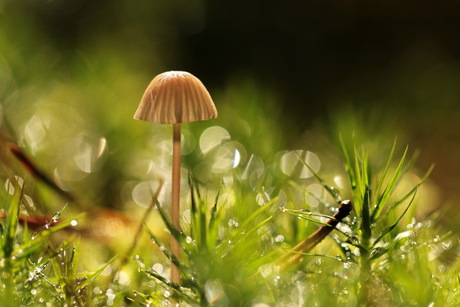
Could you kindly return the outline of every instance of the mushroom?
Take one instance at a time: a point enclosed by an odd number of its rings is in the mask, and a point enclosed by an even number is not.
[[[210,95],[205,87],[200,80],[188,72],[180,71],[168,71],[158,75],[151,81],[144,94],[137,110],[134,115],[134,119],[143,120],[156,123],[165,124],[173,124],[173,152],[172,175],[171,218],[173,227],[180,229],[180,167],[181,163],[180,159],[181,139],[180,124],[192,122],[212,119],[217,117],[217,111]],[[178,260],[180,251],[179,245],[175,238],[171,235],[171,252]],[[171,272],[171,281],[180,284],[180,274],[178,268],[172,263]]]

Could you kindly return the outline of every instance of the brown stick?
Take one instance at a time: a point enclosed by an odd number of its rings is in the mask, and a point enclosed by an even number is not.
[[[326,222],[327,225],[322,226],[310,236],[295,246],[293,249],[282,256],[275,261],[274,264],[280,266],[281,269],[285,269],[293,264],[303,257],[302,253],[306,253],[313,248],[323,240],[337,225],[342,219],[349,215],[352,209],[352,204],[350,200],[345,200],[340,204],[337,212],[333,216],[333,217]]]
[[[173,124],[173,153],[172,176],[172,187],[171,210],[171,218],[173,227],[179,230],[180,228],[180,178],[181,160],[180,155],[181,145],[181,141],[180,124]],[[179,284],[180,282],[180,273],[178,267],[171,263],[171,282]],[[179,244],[172,234],[171,237],[171,250],[173,255],[179,260],[180,250]]]
[[[10,142],[6,144],[10,151],[18,160],[25,169],[28,172],[35,178],[42,181],[44,183],[49,187],[62,196],[68,200],[73,202],[76,199],[68,192],[63,190],[49,177],[43,171],[39,169],[33,161],[28,157],[25,154],[16,144]]]

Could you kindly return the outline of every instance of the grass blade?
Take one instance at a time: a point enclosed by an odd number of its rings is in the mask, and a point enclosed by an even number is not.
[[[369,209],[370,205],[370,192],[368,187],[366,187],[366,190],[362,207],[362,220],[361,229],[363,233],[362,236],[362,240],[361,244],[365,247],[367,247],[370,238],[372,234],[371,223],[370,213]]]
[[[6,217],[5,236],[3,248],[4,256],[6,258],[10,258],[12,254],[14,249],[16,232],[18,225],[19,219],[19,215],[20,203],[22,199],[23,195],[23,188],[25,184],[23,184],[22,188],[16,180],[10,180],[10,184],[12,184],[14,189],[14,193],[9,204],[8,213]]]
[[[380,197],[372,213],[371,220],[374,221],[378,218],[383,209],[383,206],[387,201],[400,179],[401,178],[402,170],[407,154],[408,150],[407,146],[402,157],[392,177],[389,182],[385,188],[383,193]]]
[[[157,244],[159,248],[162,252],[167,258],[169,260],[181,270],[182,270],[183,266],[178,260],[167,248],[153,233],[148,227],[145,227],[152,241],[156,244]],[[179,242],[180,247],[188,254],[189,254],[187,250],[183,248],[183,246]]]
[[[417,191],[417,190],[426,180],[434,169],[434,165],[432,165],[422,178],[418,184],[413,187],[410,191],[399,200],[394,203],[388,210],[385,214],[388,214],[395,209],[402,203]]]
[[[301,157],[297,152],[296,154],[298,158],[309,170],[318,181],[323,187],[332,197],[339,205],[341,203],[341,199],[337,189],[329,185],[312,169]]]
[[[383,230],[379,237],[374,241],[373,246],[375,246],[383,237],[394,229],[401,220],[408,210],[412,204],[415,198],[416,194],[416,192],[415,192],[412,197],[409,203],[403,212],[394,223],[390,226]]]
[[[356,182],[356,177],[354,173],[352,164],[348,150],[345,145],[342,135],[340,135],[339,138],[340,144],[344,158],[344,163],[345,169],[348,174],[352,190],[356,188],[357,183]]]
[[[76,289],[79,290],[83,289],[93,282],[114,260],[118,257],[117,255],[113,257],[99,269],[95,272],[89,275],[82,283],[78,285]]]
[[[395,139],[388,158],[382,175],[377,187],[375,195],[381,195],[381,191],[383,186],[384,181],[387,175],[391,165],[391,163],[393,160],[394,155],[396,147],[396,139]]]
[[[301,191],[307,195],[312,197],[316,200],[323,205],[328,206],[329,206],[329,203],[324,200],[319,196],[317,194],[313,193],[305,188],[301,187],[300,185],[295,182],[291,180],[289,180],[288,183],[292,186]]]

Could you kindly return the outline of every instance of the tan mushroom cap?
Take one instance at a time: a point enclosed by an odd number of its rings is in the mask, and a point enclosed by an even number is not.
[[[180,71],[169,71],[157,75],[151,82],[147,88],[143,96],[140,104],[134,115],[135,119],[164,124],[185,123],[212,119],[217,117],[217,111],[210,95],[205,87],[200,80],[188,72]]]

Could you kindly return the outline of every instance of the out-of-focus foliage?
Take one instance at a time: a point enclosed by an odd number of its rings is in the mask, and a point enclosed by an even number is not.
[[[156,210],[139,238],[134,239],[139,220],[151,201],[151,193],[165,180],[158,200],[167,213],[170,194],[171,127],[136,121],[131,118],[146,87],[155,74],[172,69],[188,70],[201,79],[211,92],[219,113],[219,119],[183,125],[181,196],[186,249],[185,274],[199,283],[192,286],[196,300],[228,303],[237,283],[243,288],[252,283],[249,274],[262,273],[258,282],[271,291],[260,293],[252,286],[230,299],[253,297],[247,305],[268,306],[280,297],[278,304],[357,302],[360,261],[349,262],[341,245],[329,240],[315,251],[328,257],[308,256],[300,271],[282,278],[268,266],[274,255],[292,247],[315,230],[318,225],[277,210],[284,206],[296,211],[307,209],[327,215],[329,196],[311,172],[317,172],[349,197],[353,196],[339,152],[339,135],[347,146],[366,146],[375,176],[382,175],[395,135],[399,144],[409,143],[423,152],[414,169],[402,179],[394,199],[400,198],[419,182],[433,161],[437,166],[418,194],[417,204],[373,249],[376,260],[372,268],[377,298],[385,297],[390,304],[406,297],[405,303],[428,305],[434,302],[455,302],[459,286],[454,273],[442,278],[444,271],[458,268],[456,239],[435,224],[444,218],[447,228],[455,229],[455,210],[443,215],[435,211],[440,205],[455,205],[458,200],[460,136],[457,80],[460,74],[456,40],[458,4],[399,4],[396,11],[385,1],[373,7],[357,4],[286,4],[282,2],[151,1],[87,0],[23,1],[0,1],[0,176],[2,220],[2,266],[8,272],[0,278],[28,298],[22,303],[40,303],[39,299],[52,299],[60,303],[82,305],[87,300],[97,305],[125,303],[117,300],[129,297],[137,302],[169,302],[171,288],[148,275],[152,270],[167,278],[169,265],[158,248],[147,239],[150,231],[156,242],[169,242],[164,223]],[[14,142],[64,192],[59,194],[24,168],[6,147],[8,142]],[[198,213],[191,205],[188,175],[193,174],[201,193]],[[124,268],[111,260],[115,254],[124,255],[135,239],[140,242]],[[213,218],[224,226],[210,225],[210,213],[218,193],[219,214]],[[354,258],[361,259],[356,242],[346,242]],[[228,270],[248,261],[250,265],[234,274]],[[53,221],[60,219],[63,231],[49,229]],[[196,235],[203,230],[209,235],[205,244]],[[206,261],[211,261],[216,273],[205,271]],[[365,157],[358,155],[357,161],[346,162],[363,166]],[[43,286],[40,296],[33,289],[39,285]],[[305,168],[299,157],[312,168]],[[334,285],[334,296],[327,292]],[[421,220],[428,215],[435,220]],[[362,210],[353,216],[360,219]],[[30,222],[31,217],[44,219]],[[379,225],[375,230],[389,229]],[[340,259],[333,253],[344,253]],[[391,218],[382,225],[391,225]]]
[[[298,140],[305,129],[327,122],[328,127],[339,122],[348,123],[358,116],[358,121],[367,123],[356,128],[368,131],[368,124],[382,127],[393,126],[400,137],[426,153],[419,163],[426,169],[435,159],[438,165],[432,177],[441,183],[444,190],[439,203],[453,203],[460,198],[457,191],[459,169],[455,159],[458,155],[458,88],[455,83],[460,73],[456,39],[459,33],[456,24],[460,6],[452,0],[441,5],[426,1],[411,3],[397,4],[379,1],[370,6],[358,2],[345,4],[307,3],[287,4],[261,1],[222,3],[205,0],[134,3],[119,1],[33,1],[3,1],[1,7],[0,92],[3,110],[15,132],[21,133],[38,109],[69,109],[68,118],[61,116],[65,125],[75,124],[60,132],[75,135],[72,129],[81,130],[76,123],[81,116],[87,126],[97,126],[99,131],[88,137],[94,143],[102,137],[106,139],[108,152],[115,149],[120,155],[127,150],[123,136],[146,132],[141,126],[122,120],[131,113],[150,79],[157,73],[171,69],[189,70],[203,80],[215,98],[223,123],[240,127],[230,133],[238,138],[245,124],[234,120],[235,114],[254,125],[267,125],[273,128],[270,133],[286,130],[281,139],[289,148],[312,142],[311,134]],[[107,155],[104,167],[119,176],[118,167],[111,167],[111,155]],[[252,137],[257,137],[263,130],[253,129]],[[384,135],[377,128],[370,136]],[[29,126],[30,131],[38,121],[36,117]],[[116,207],[118,200],[105,201]],[[251,95],[242,103],[241,95]],[[342,113],[344,104],[350,112]],[[103,180],[98,183],[108,190]],[[262,141],[257,147],[267,146]],[[265,124],[259,118],[268,118]],[[247,132],[240,137],[247,139]]]

